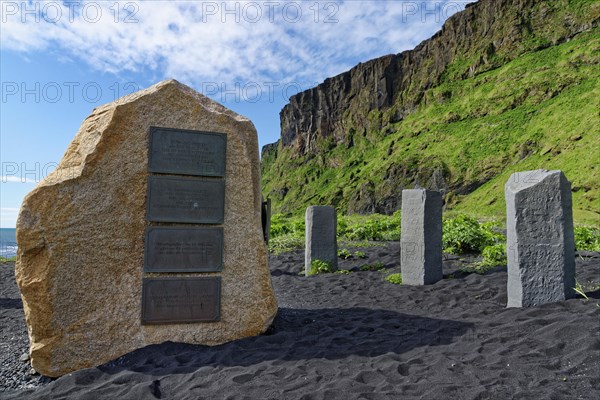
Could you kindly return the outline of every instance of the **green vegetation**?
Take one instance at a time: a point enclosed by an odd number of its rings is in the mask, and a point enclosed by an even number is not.
[[[474,218],[464,214],[443,221],[443,234],[442,238],[444,252],[452,254],[477,253],[481,253],[489,246],[494,246],[505,240],[504,235],[493,230],[499,227],[493,222],[481,224]]]
[[[311,266],[309,276],[326,273],[330,273],[334,272],[334,270],[331,264],[325,261],[320,260],[316,259],[311,262]]]
[[[366,209],[364,205],[395,196],[400,187],[413,187],[417,183],[426,186],[435,175],[447,185],[446,204],[455,212],[503,221],[505,217],[504,185],[512,172],[542,168],[563,170],[573,184],[574,217],[577,223],[600,227],[600,169],[597,162],[600,137],[597,100],[600,96],[600,84],[597,77],[600,60],[600,27],[575,36],[572,40],[558,44],[542,37],[532,37],[529,42],[522,43],[524,54],[506,63],[500,54],[490,57],[489,64],[470,75],[466,73],[480,55],[457,60],[447,68],[442,80],[427,91],[415,111],[398,121],[393,117],[401,104],[382,110],[373,110],[362,119],[364,126],[357,126],[357,117],[348,112],[343,123],[349,127],[345,141],[335,143],[331,137],[317,138],[323,151],[316,154],[298,155],[293,149],[279,147],[277,157],[263,159],[263,194],[273,199],[273,211],[296,214],[312,204],[333,204],[341,214]],[[397,238],[399,219],[393,219],[394,227],[381,227],[379,217],[366,217],[359,227],[344,224],[342,216],[341,235],[346,235],[345,229],[353,230],[349,237],[377,240]],[[591,2],[569,1],[570,12],[589,9]],[[548,21],[548,29],[559,29],[563,22]],[[560,11],[551,16],[560,21]]]
[[[463,254],[468,253],[481,254],[482,261],[461,268],[461,272],[483,274],[495,267],[499,266],[506,265],[506,239],[504,235],[498,232],[500,228],[496,222],[479,223],[475,218],[465,215],[458,215],[458,216],[444,220],[443,225],[443,246],[444,252],[452,254]]]
[[[576,287],[574,288],[575,292],[582,296],[582,297],[588,301],[589,301],[589,297],[586,294],[583,287],[582,286],[577,280],[576,283]]]
[[[16,256],[8,258],[4,257],[0,257],[0,263],[13,262],[17,261],[16,260]]]
[[[364,252],[360,251],[355,251],[354,254],[354,256],[358,258],[363,259],[367,258],[366,254]]]
[[[279,254],[285,252],[289,252],[303,248],[305,239],[303,235],[299,236],[292,234],[285,234],[275,237],[271,237],[269,241],[269,251],[274,254]]]
[[[338,270],[336,271],[335,272],[335,273],[343,275],[348,275],[352,272],[349,270]]]
[[[281,214],[274,214],[271,218],[271,222],[270,231],[271,237],[278,237],[286,235],[304,236],[305,230],[305,225],[304,218],[298,216],[293,218],[285,216]]]
[[[400,240],[400,212],[398,211],[390,217],[379,214],[373,214],[366,216],[362,215],[342,216],[338,217],[338,235],[352,241],[364,240],[377,241],[387,241]]]
[[[384,269],[385,267],[383,263],[381,262],[377,262],[373,264],[368,264],[361,267],[360,270],[363,271],[379,271]]]
[[[600,229],[593,228],[589,227],[583,227],[577,226],[574,228],[575,244],[577,250],[592,251],[600,252]]]
[[[494,267],[508,264],[507,263],[506,243],[497,243],[499,244],[490,245],[485,247],[482,252],[482,260],[480,264],[483,267]]]
[[[269,243],[269,251],[275,254],[279,254],[283,252],[288,252],[303,248],[304,247],[305,233],[304,219],[300,217],[291,218],[278,214],[274,214],[271,218],[270,236]]]
[[[393,284],[400,285],[402,282],[402,278],[400,273],[396,273],[386,276],[385,279],[386,281]]]
[[[337,220],[337,233],[339,242],[356,247],[367,247],[371,245],[366,241],[391,241],[400,239],[400,216],[398,212],[391,216],[376,214],[366,216],[362,215],[340,216]],[[275,254],[297,250],[304,247],[305,233],[305,224],[303,216],[285,216],[281,214],[274,214],[271,219],[271,234],[269,244],[269,251]],[[343,249],[338,252],[339,257],[346,259],[352,256],[347,249]],[[365,253],[356,250],[353,255],[358,258],[366,258]]]
[[[342,258],[343,259],[348,259],[352,257],[352,254],[346,249],[342,249],[338,251],[338,257]]]
[[[483,273],[497,266],[506,265],[506,237],[501,233],[501,224],[495,221],[480,222],[474,217],[463,214],[453,216],[443,221],[443,231],[442,236],[444,252],[452,254],[481,254],[482,261],[464,269],[470,272]],[[391,216],[378,215],[366,216],[350,216],[338,218],[338,240],[347,246],[362,247],[370,246],[373,242],[356,241],[351,238],[356,238],[355,232],[362,231],[360,227],[361,222],[370,225],[371,237],[378,237],[382,240],[399,240],[400,218],[399,212]],[[304,245],[304,223],[300,217],[287,217],[280,214],[273,216],[272,221],[271,237],[268,250],[276,254],[302,249]],[[600,251],[600,229],[590,227],[576,226],[574,230],[577,250]],[[343,248],[337,252],[340,258],[347,259],[354,257],[358,259],[363,259],[367,256],[363,251],[357,250],[352,253],[347,249]],[[382,233],[373,232],[374,221],[382,229]],[[398,232],[398,238],[391,236],[390,232]],[[372,270],[376,264],[371,266],[363,266]],[[340,223],[345,225],[345,229],[340,229]]]

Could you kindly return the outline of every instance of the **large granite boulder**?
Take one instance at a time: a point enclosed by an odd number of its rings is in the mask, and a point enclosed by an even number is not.
[[[40,183],[24,200],[17,223],[18,253],[16,275],[22,296],[31,345],[30,349],[32,366],[43,375],[56,377],[78,369],[98,365],[138,348],[167,341],[214,345],[265,332],[278,310],[271,284],[267,253],[261,230],[259,157],[256,131],[252,122],[174,80],[168,80],[96,109],[83,123],[56,170]],[[211,282],[220,284],[220,291],[208,296],[220,296],[220,308],[214,322],[142,324],[142,294],[143,280],[161,275],[144,271],[145,234],[148,226],[175,227],[174,223],[149,223],[147,215],[149,132],[151,127],[217,132],[226,135],[226,161],[223,221],[208,228],[222,229],[222,263],[218,272],[189,273],[171,272],[168,277],[216,277]],[[170,290],[167,286],[157,290]]]

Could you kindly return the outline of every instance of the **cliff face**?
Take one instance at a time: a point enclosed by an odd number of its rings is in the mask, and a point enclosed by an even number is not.
[[[347,142],[350,129],[380,129],[389,123],[398,122],[416,109],[423,99],[425,91],[439,84],[445,73],[449,79],[462,79],[497,67],[525,52],[559,43],[597,24],[598,14],[580,18],[566,12],[558,25],[548,26],[550,20],[562,13],[560,1],[534,0],[481,0],[469,5],[464,11],[450,17],[438,33],[412,50],[395,55],[389,55],[360,64],[348,71],[325,81],[316,87],[293,96],[280,113],[281,129],[281,146],[294,148],[297,155],[318,151],[316,144],[319,137],[332,137],[337,144]],[[386,110],[392,108],[389,119],[372,121],[366,118],[371,110]],[[460,59],[464,62],[463,69],[448,71],[448,65]],[[533,37],[538,37],[539,41],[529,40]]]
[[[313,201],[306,188],[293,193],[290,168],[312,163],[318,171],[298,184],[310,186],[331,168],[340,168],[344,164],[330,159],[341,148],[349,152],[376,146],[386,137],[397,135],[408,117],[436,102],[449,101],[453,95],[452,88],[437,94],[437,98],[431,98],[436,88],[474,79],[489,71],[493,71],[525,55],[556,46],[598,26],[600,7],[593,1],[481,0],[449,18],[439,32],[412,50],[379,58],[360,64],[348,71],[325,81],[316,87],[293,96],[280,113],[281,138],[277,145],[264,148],[263,173],[268,195],[275,193],[276,210],[293,211],[308,200]],[[403,185],[418,184],[459,194],[468,194],[490,179],[492,175],[469,181],[462,180],[440,157],[411,166],[400,159],[385,172],[385,185]],[[348,180],[354,190],[350,193],[345,189],[325,199],[349,212],[392,212],[399,207],[398,190],[389,188],[385,194],[372,182]],[[447,123],[459,122],[464,116],[457,115],[447,117]],[[393,149],[380,156],[391,159],[394,155]],[[416,135],[429,131],[428,127],[422,127]]]
[[[355,124],[360,125],[365,123],[364,117],[368,114],[369,110],[390,107],[393,103],[395,69],[399,56],[389,56],[383,57],[358,65],[351,70],[335,77],[326,79],[321,85],[291,97],[289,104],[284,107],[280,114],[281,126],[281,144],[285,147],[293,147],[301,154],[316,150],[316,138],[321,137],[333,137],[337,143],[344,142],[347,137],[347,125],[344,120],[349,111],[353,111],[356,118]]]

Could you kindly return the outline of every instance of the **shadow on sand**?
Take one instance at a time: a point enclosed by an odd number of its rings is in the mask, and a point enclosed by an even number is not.
[[[151,374],[155,376],[164,374],[189,373],[206,366],[218,367],[247,366],[273,360],[290,361],[317,359],[340,359],[352,356],[373,357],[390,353],[400,354],[422,346],[434,346],[450,344],[455,338],[472,333],[472,324],[461,322],[403,314],[392,311],[365,308],[293,309],[281,308],[271,327],[264,335],[240,340],[214,347],[168,342],[139,349],[97,368],[104,373],[113,374],[126,370]]]

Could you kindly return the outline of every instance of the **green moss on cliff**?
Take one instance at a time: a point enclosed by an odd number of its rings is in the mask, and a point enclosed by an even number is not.
[[[392,120],[393,109],[369,112],[369,128],[358,128],[348,132],[346,143],[336,145],[329,139],[321,139],[318,153],[298,157],[291,148],[279,148],[278,156],[263,161],[263,193],[273,199],[275,212],[298,213],[310,204],[334,204],[342,212],[377,212],[390,213],[399,208],[398,192],[404,187],[424,186],[446,188],[446,203],[455,210],[483,216],[503,217],[505,208],[503,187],[511,172],[541,168],[562,170],[573,183],[575,218],[577,222],[598,225],[600,220],[600,171],[598,165],[600,134],[598,111],[600,50],[600,30],[596,28],[562,44],[530,42],[522,45],[537,50],[529,52],[499,67],[464,77],[473,60],[459,59],[448,67],[439,85],[427,91],[418,108],[399,122],[390,123],[377,130],[378,122]],[[588,2],[576,2],[583,10]]]

